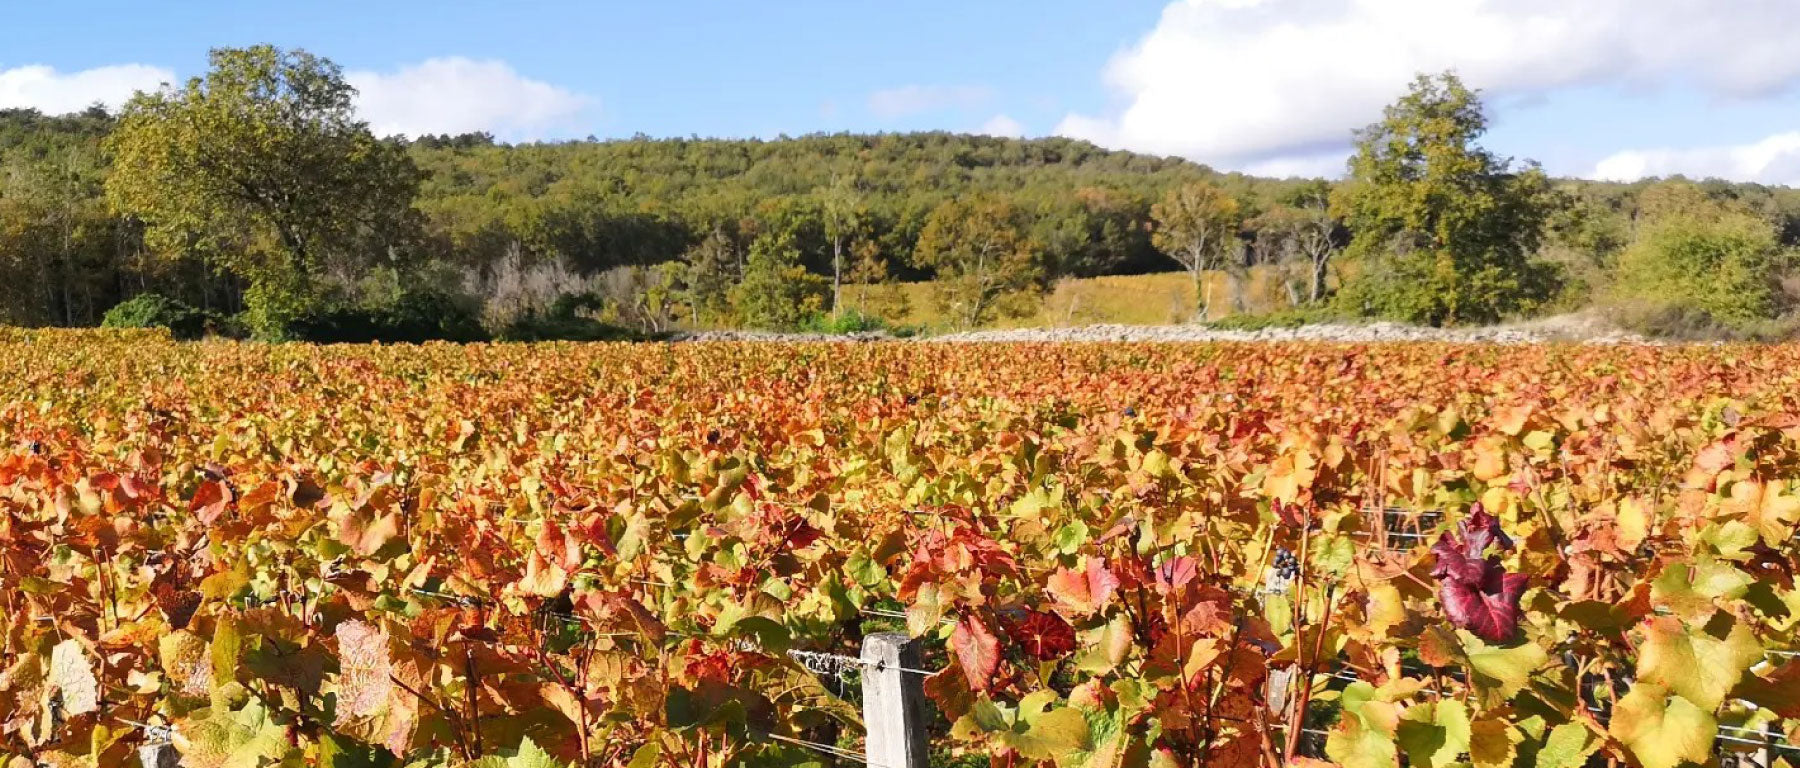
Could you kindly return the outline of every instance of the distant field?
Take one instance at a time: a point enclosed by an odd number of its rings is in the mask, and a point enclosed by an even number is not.
[[[1155,325],[1192,321],[1196,305],[1194,288],[1187,273],[1167,273],[1059,280],[1049,292],[1019,308],[1019,313],[990,322],[985,327],[1001,328],[1109,324]],[[933,281],[846,288],[846,304],[897,324],[941,330],[952,325],[936,302]],[[1245,292],[1245,310],[1256,312],[1269,311],[1288,306],[1282,289],[1269,273],[1254,271]],[[1218,319],[1235,313],[1228,279],[1222,272],[1207,275],[1213,294],[1209,319]]]

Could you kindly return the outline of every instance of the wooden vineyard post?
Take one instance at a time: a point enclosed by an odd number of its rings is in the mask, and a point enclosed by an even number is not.
[[[862,648],[863,713],[866,732],[866,758],[869,765],[884,768],[928,768],[922,680],[913,670],[918,669],[918,653],[907,634],[901,633],[878,633],[865,636]]]
[[[1286,723],[1288,728],[1301,728],[1303,724],[1292,722],[1293,684],[1299,670],[1296,665],[1270,670],[1265,685],[1265,700],[1267,709],[1274,721]],[[1293,580],[1271,567],[1265,571],[1262,592],[1265,597],[1277,595],[1293,599]]]
[[[173,744],[166,742],[144,744],[138,748],[138,755],[142,768],[180,768],[179,756]]]

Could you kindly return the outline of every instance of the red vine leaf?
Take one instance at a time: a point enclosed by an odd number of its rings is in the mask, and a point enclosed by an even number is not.
[[[1458,524],[1459,534],[1445,533],[1431,550],[1438,558],[1431,575],[1439,579],[1439,597],[1452,624],[1472,632],[1490,642],[1505,642],[1516,633],[1520,620],[1520,599],[1529,581],[1527,575],[1506,573],[1497,556],[1482,556],[1489,546],[1494,545],[1503,550],[1511,550],[1514,544],[1501,529],[1497,520],[1476,503],[1470,516]]]
[[[999,665],[1000,658],[997,637],[975,616],[964,616],[957,624],[950,639],[950,644],[972,689],[985,692],[990,688]]]
[[[1098,612],[1109,600],[1120,585],[1119,580],[1099,558],[1085,558],[1085,570],[1074,570],[1060,568],[1048,578],[1047,589],[1065,614],[1077,618],[1084,618]]]

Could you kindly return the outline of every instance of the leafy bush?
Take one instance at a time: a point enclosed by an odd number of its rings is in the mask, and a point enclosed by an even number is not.
[[[588,314],[603,309],[604,300],[590,292],[560,295],[547,309],[527,309],[505,323],[495,334],[495,340],[513,342],[573,341],[591,342],[604,341],[632,341],[646,339],[644,335],[627,328],[596,319]]]
[[[1330,322],[1338,317],[1328,309],[1321,308],[1293,308],[1271,313],[1233,315],[1208,323],[1208,327],[1223,330],[1253,331],[1268,328],[1293,328],[1317,323]]]
[[[802,326],[802,330],[814,333],[842,335],[883,332],[896,337],[908,337],[917,334],[917,329],[911,327],[894,325],[882,317],[855,309],[849,309],[834,315],[823,313],[817,314],[807,320]]]
[[[1772,343],[1794,338],[1800,334],[1800,319],[1793,316],[1744,320],[1725,320],[1700,307],[1679,303],[1625,303],[1608,308],[1605,312],[1608,320],[1619,327],[1648,337],[1685,342],[1724,342],[1747,341]]]
[[[1700,322],[1717,324],[1720,328],[1747,331],[1777,316],[1783,308],[1777,280],[1784,256],[1772,224],[1747,213],[1701,211],[1676,213],[1651,221],[1620,258],[1620,293],[1633,304],[1648,304],[1650,309],[1633,312],[1664,324],[1681,319],[1683,325]]]
[[[290,338],[318,343],[419,343],[436,340],[459,342],[483,341],[489,337],[481,323],[478,304],[468,297],[437,288],[414,288],[379,303],[339,304],[301,316],[290,323],[288,333]]]
[[[205,333],[210,322],[215,320],[215,316],[175,299],[152,293],[144,293],[120,303],[107,311],[102,320],[102,328],[165,328],[177,339],[198,339]]]

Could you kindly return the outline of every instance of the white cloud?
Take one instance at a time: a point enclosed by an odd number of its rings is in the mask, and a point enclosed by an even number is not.
[[[1728,99],[1777,95],[1800,80],[1800,46],[1792,46],[1788,31],[1800,27],[1800,3],[1784,0],[1179,0],[1166,7],[1156,27],[1135,45],[1113,57],[1104,77],[1122,99],[1120,109],[1103,116],[1069,114],[1056,131],[1107,145],[1183,156],[1229,168],[1345,153],[1352,129],[1373,122],[1416,73],[1456,69],[1470,85],[1504,97],[1527,96],[1565,87],[1591,85],[1634,89],[1680,83]]]
[[[1025,127],[1020,122],[1005,114],[998,114],[982,125],[978,132],[986,135],[998,137],[1019,138],[1025,136]]]
[[[94,68],[70,73],[61,73],[48,66],[36,65],[0,70],[0,108],[33,108],[51,116],[80,111],[97,102],[116,109],[139,90],[152,91],[167,82],[173,82],[174,74],[170,70],[139,64],[126,64]]]
[[[1800,132],[1785,132],[1749,144],[1698,148],[1625,150],[1608,157],[1598,163],[1591,174],[1593,178],[1622,181],[1631,181],[1648,177],[1664,177],[1678,174],[1697,179],[1714,177],[1742,181],[1751,181],[1773,185],[1800,186]]]
[[[967,85],[908,85],[901,87],[876,91],[869,96],[867,108],[878,117],[890,119],[944,109],[967,109],[982,106],[992,99],[992,91],[986,87]]]
[[[554,85],[524,77],[503,61],[451,57],[430,59],[392,73],[346,72],[346,79],[358,89],[357,109],[377,135],[457,134],[484,130],[510,141],[551,138],[580,130],[582,113],[595,104],[594,100]]]

